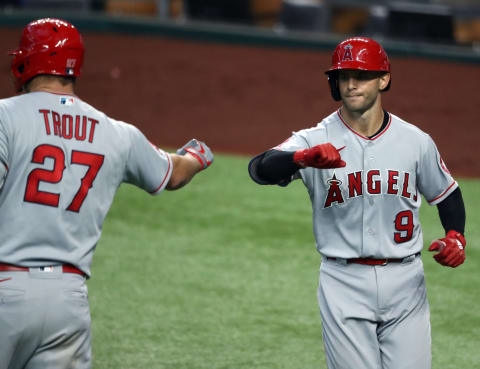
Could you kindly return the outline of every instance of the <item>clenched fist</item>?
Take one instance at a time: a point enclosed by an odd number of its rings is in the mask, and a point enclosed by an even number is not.
[[[199,161],[202,166],[202,169],[205,169],[213,163],[214,157],[213,153],[207,145],[203,142],[195,139],[192,139],[182,147],[175,152],[179,155],[184,155],[188,153],[192,155]]]
[[[346,163],[341,158],[339,151],[341,151],[344,147],[337,150],[331,143],[324,143],[326,144],[321,144],[308,149],[301,150],[297,150],[294,154],[294,162],[301,167],[312,167],[322,169],[336,168],[345,167]]]
[[[453,268],[457,267],[463,263],[466,259],[465,252],[466,241],[464,236],[460,233],[452,230],[446,233],[446,237],[439,239],[434,240],[429,247],[429,251],[438,251],[438,253],[433,256],[436,261],[441,265],[448,266]]]

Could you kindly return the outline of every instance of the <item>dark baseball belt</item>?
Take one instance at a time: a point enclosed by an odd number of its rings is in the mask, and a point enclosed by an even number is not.
[[[420,253],[417,253],[413,255],[405,258],[387,258],[383,259],[367,258],[358,258],[344,259],[332,257],[327,257],[327,260],[330,260],[334,261],[339,260],[343,260],[348,264],[352,264],[374,265],[372,266],[379,265],[385,265],[389,263],[401,263],[410,258],[413,256],[416,257],[420,255]]]
[[[2,263],[0,263],[0,272],[6,272],[25,271],[29,271],[30,267],[25,267],[8,264]],[[62,269],[63,273],[69,273],[78,274],[83,276],[86,277],[86,274],[79,269],[73,266],[74,265],[72,265],[66,264],[62,265]],[[46,268],[48,267],[44,267],[42,268]]]

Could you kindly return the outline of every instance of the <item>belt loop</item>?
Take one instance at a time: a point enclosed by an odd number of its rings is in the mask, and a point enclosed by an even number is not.
[[[403,264],[404,263],[408,263],[414,261],[416,257],[420,255],[419,253],[415,254],[414,254],[404,258],[401,263]]]
[[[348,263],[348,259],[335,257],[336,258],[327,257],[326,259],[331,262],[333,262],[342,265],[347,265]]]

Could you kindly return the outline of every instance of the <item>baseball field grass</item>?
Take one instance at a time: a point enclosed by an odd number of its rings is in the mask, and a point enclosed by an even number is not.
[[[107,219],[94,257],[92,277],[88,283],[92,317],[94,369],[317,369],[326,367],[322,343],[320,318],[316,298],[316,294],[320,257],[315,249],[311,221],[311,207],[304,185],[298,180],[287,188],[255,185],[249,178],[247,172],[248,158],[218,154],[212,167],[196,176],[190,185],[179,191],[163,193],[154,198],[128,184],[121,187]],[[431,312],[433,343],[433,369],[472,369],[480,367],[479,333],[480,321],[480,272],[480,230],[476,227],[480,222],[480,180],[459,179],[467,210],[467,262],[458,269],[445,268],[435,263],[427,250],[429,241],[444,234],[435,208],[423,204],[421,213],[426,247],[423,253]]]

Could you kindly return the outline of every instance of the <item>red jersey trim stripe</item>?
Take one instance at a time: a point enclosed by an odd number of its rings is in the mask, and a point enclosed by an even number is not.
[[[438,196],[431,200],[428,200],[428,203],[431,204],[438,200],[447,194],[453,186],[457,184],[457,183],[455,180],[445,191]]]
[[[391,114],[389,114],[389,120],[387,125],[383,130],[383,131],[374,137],[373,138],[369,138],[362,135],[357,132],[350,127],[344,120],[340,113],[340,109],[337,110],[337,115],[338,115],[342,123],[352,132],[358,136],[364,139],[369,141],[373,141],[377,139],[385,133],[389,128],[391,124],[391,120],[392,120]]]
[[[154,194],[161,190],[162,189],[164,185],[166,180],[170,177],[170,173],[172,169],[172,165],[171,158],[169,154],[167,154],[168,160],[168,167],[167,172],[164,178],[161,183],[154,191],[150,192],[150,194]]]

